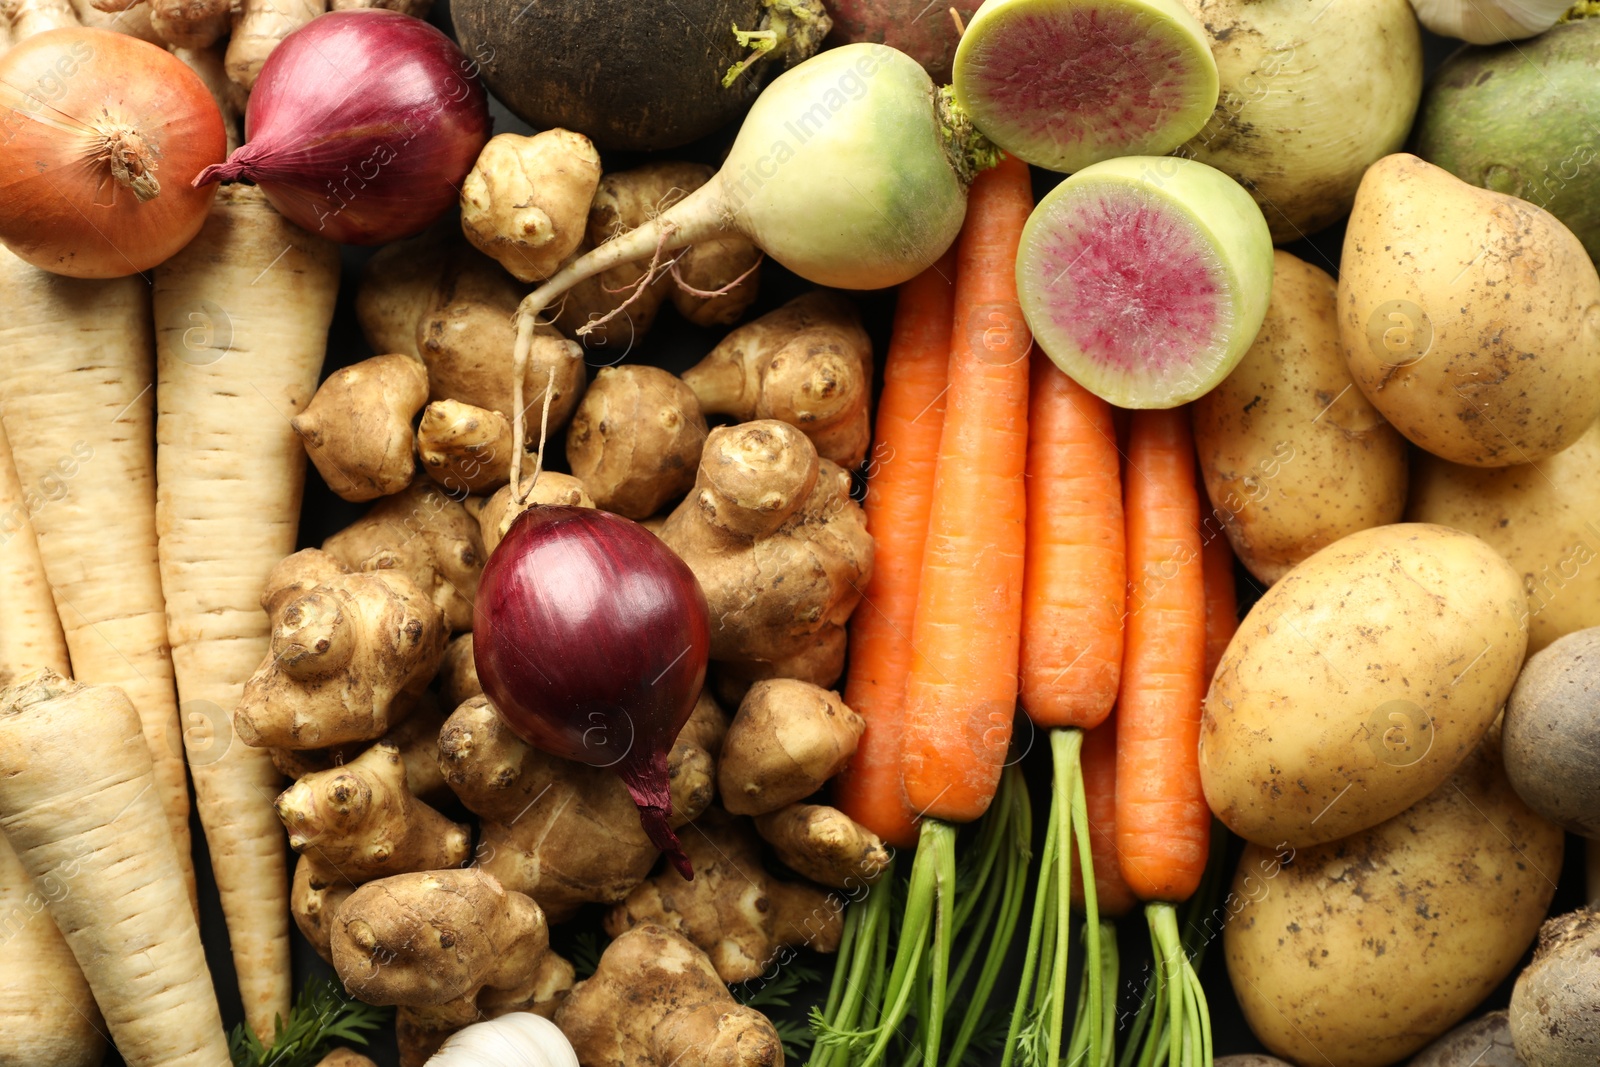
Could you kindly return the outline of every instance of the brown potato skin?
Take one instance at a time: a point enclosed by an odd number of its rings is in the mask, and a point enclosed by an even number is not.
[[[1600,415],[1600,374],[1594,370],[1594,354],[1600,347],[1600,278],[1580,241],[1553,216],[1529,202],[1470,185],[1413,155],[1398,153],[1379,160],[1364,175],[1349,219],[1340,263],[1339,298],[1341,339],[1353,379],[1377,409],[1414,444],[1452,462],[1487,468],[1536,462],[1573,444]]]
[[[1521,575],[1528,594],[1530,656],[1564,635],[1600,624],[1600,423],[1594,424],[1574,445],[1540,462],[1493,469],[1476,468],[1450,463],[1419,451],[1415,457],[1407,519],[1442,524],[1474,534],[1496,548]]]
[[[1353,385],[1339,340],[1335,281],[1324,271],[1281,250],[1275,252],[1271,301],[1257,339],[1225,381],[1193,404],[1194,435],[1211,507],[1205,533],[1224,528],[1236,555],[1257,578],[1270,585],[1312,553],[1356,530],[1399,521],[1406,502],[1406,442]]]
[[[1343,1067],[1384,1067],[1423,1047],[1469,1013],[1515,966],[1535,935],[1553,895],[1562,860],[1563,834],[1519,800],[1501,769],[1497,737],[1492,734],[1449,779],[1419,804],[1368,831],[1297,852],[1273,874],[1274,853],[1257,845],[1246,846],[1232,892],[1244,901],[1223,931],[1226,964],[1248,1024],[1270,1052],[1302,1065],[1333,1063]]]

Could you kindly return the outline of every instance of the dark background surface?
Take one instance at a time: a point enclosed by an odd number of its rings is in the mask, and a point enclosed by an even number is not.
[[[590,372],[624,358],[681,372],[707,354],[725,331],[695,328],[677,317],[668,304],[646,340],[590,355]],[[193,824],[200,884],[203,936],[226,1024],[231,1027],[243,1019],[226,934],[198,819]],[[1212,942],[1200,972],[1210,1001],[1217,1055],[1263,1051],[1247,1027],[1228,980],[1219,944]],[[373,355],[357,328],[352,304],[361,268],[372,250],[346,247],[337,314],[330,335],[325,373]],[[312,547],[359,516],[364,508],[333,496],[309,466],[299,546]],[[1151,955],[1144,922],[1135,914],[1120,922],[1121,1007],[1131,1018]],[[1037,835],[1042,839],[1050,771],[1047,746],[1035,743],[1027,718],[1019,716],[1014,756],[1022,760],[1033,792]],[[880,381],[893,307],[892,291],[853,294],[872,338]],[[764,264],[760,299],[745,320],[775,307],[810,287],[769,260]],[[1340,224],[1284,247],[1292,253],[1335,274],[1344,230]],[[1552,914],[1583,904],[1583,842],[1569,836],[1567,856]],[[730,128],[685,149],[661,154],[665,158],[692,158],[716,164],[735,132]],[[295,989],[312,976],[332,973],[295,930]],[[1020,951],[1014,951],[996,992],[996,1003],[1008,1012],[1020,972]],[[384,1067],[398,1063],[392,1031],[385,1028],[364,1051]],[[1458,45],[1425,33],[1429,73]],[[496,102],[494,132],[532,132]],[[559,948],[581,924],[598,928],[598,908],[552,934]],[[1238,572],[1241,615],[1261,592],[1241,567]],[[604,160],[606,171],[625,169],[645,157],[608,154]],[[1479,1010],[1506,1006],[1512,981],[1509,977]],[[1041,196],[1062,177],[1035,169],[1035,193]],[[805,955],[800,962],[830,975],[832,959]],[[1243,845],[1236,837],[1228,842],[1227,870],[1231,873]],[[442,0],[434,12],[434,21],[448,28],[448,17]],[[786,1013],[801,1018],[810,1001],[798,1002]],[[123,1062],[113,1053],[107,1064]],[[985,1061],[999,1063],[998,1053]],[[1026,935],[1019,929],[1018,946]]]

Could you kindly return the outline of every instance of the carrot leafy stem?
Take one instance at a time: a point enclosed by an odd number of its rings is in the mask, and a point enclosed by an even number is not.
[[[313,1067],[337,1040],[363,1045],[368,1041],[363,1032],[380,1028],[390,1015],[387,1009],[368,1005],[348,996],[334,978],[312,979],[303,987],[287,1021],[280,1016],[275,1018],[274,1040],[270,1046],[264,1046],[248,1025],[241,1023],[229,1034],[229,1052],[234,1067]]]

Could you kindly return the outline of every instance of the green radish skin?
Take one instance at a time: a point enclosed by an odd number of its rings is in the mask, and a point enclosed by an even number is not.
[[[1528,200],[1555,215],[1579,238],[1591,258],[1600,264],[1600,96],[1593,90],[1600,81],[1600,17],[1559,24],[1535,39],[1492,47],[1466,46],[1449,58],[1434,75],[1423,98],[1417,133],[1417,154],[1471,184]]]
[[[956,102],[980,131],[1006,152],[1039,167],[1070,173],[1118,155],[1166,155],[1201,131],[1217,103],[1220,77],[1203,27],[1178,0],[986,0],[969,23],[956,52],[953,76]]]
[[[608,269],[635,261],[665,264],[674,250],[731,233],[741,233],[789,270],[818,285],[848,289],[879,289],[903,283],[933,264],[953,242],[964,221],[969,177],[983,161],[983,146],[945,108],[929,76],[915,60],[885,45],[853,44],[826,51],[776,78],[751,108],[721,169],[704,185],[645,224],[607,242],[568,264],[524,299],[518,310],[513,372],[515,433],[522,433],[524,371],[537,318],[573,286]],[[519,486],[521,449],[513,453],[512,486]]]
[[[1263,321],[1271,291],[1273,249],[1266,221],[1251,196],[1233,180],[1210,166],[1175,157],[1124,157],[1092,165],[1066,179],[1040,201],[1024,229],[1016,267],[1020,304],[1036,342],[1065,373],[1106,401],[1123,408],[1171,408],[1200,397],[1228,375],[1252,343]]]

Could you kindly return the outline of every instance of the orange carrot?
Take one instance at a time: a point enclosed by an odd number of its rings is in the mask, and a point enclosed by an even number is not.
[[[906,803],[900,780],[900,739],[906,684],[912,661],[911,637],[944,410],[953,308],[954,251],[900,288],[870,455],[864,508],[876,545],[873,573],[850,623],[849,671],[844,692],[845,703],[863,717],[867,725],[850,765],[834,780],[835,806],[890,844],[904,849],[917,843],[917,819]]]
[[[1093,859],[1093,875],[1100,915],[1120,917],[1132,911],[1138,901],[1121,874],[1115,838],[1116,752],[1116,721],[1113,715],[1093,729],[1085,731],[1080,761]],[[1083,901],[1081,873],[1075,868],[1071,900],[1080,906]]]
[[[1033,201],[1028,166],[1009,158],[975,179],[957,253],[957,276],[946,413],[941,435],[928,531],[912,634],[914,661],[908,683],[902,741],[902,774],[906,796],[914,810],[940,820],[967,822],[982,816],[993,798],[1008,748],[1017,693],[1022,603],[1030,335],[1016,298],[1015,257]]]
[[[1138,411],[1132,417],[1128,449],[1125,504],[1129,590],[1123,672],[1118,706],[1116,836],[1123,876],[1140,899],[1181,903],[1197,889],[1208,858],[1210,814],[1200,787],[1197,750],[1201,705],[1205,692],[1205,597],[1199,528],[1200,510],[1194,475],[1194,455],[1187,412],[1179,409]]]
[[[1225,650],[1238,625],[1233,553],[1225,535],[1213,530],[1202,546],[1203,576],[1205,595],[1205,656],[1204,683],[1208,687]]]
[[[1032,369],[1027,460],[1027,522],[1020,676],[1021,703],[1034,722],[1042,727],[1094,727],[1106,718],[1116,699],[1123,657],[1123,618],[1126,602],[1126,561],[1120,466],[1110,405],[1079,385],[1046,359],[1036,359]]]

